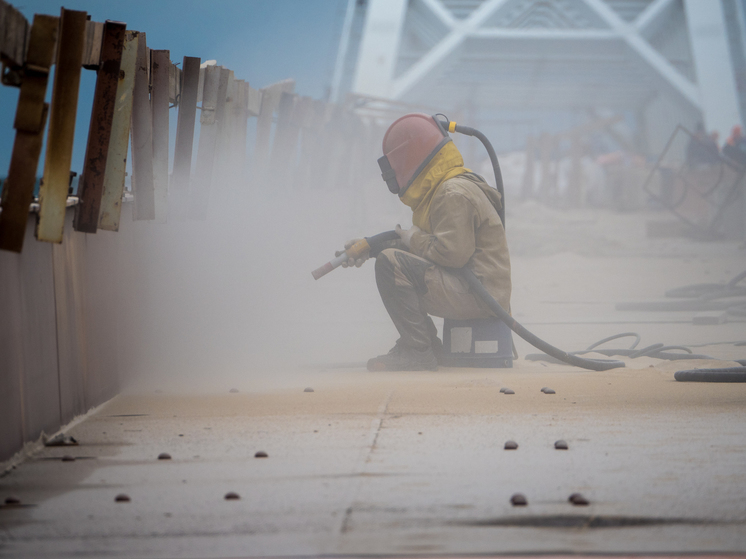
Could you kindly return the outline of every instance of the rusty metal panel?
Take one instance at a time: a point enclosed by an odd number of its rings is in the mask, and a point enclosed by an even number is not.
[[[195,175],[195,180],[190,186],[189,215],[194,218],[204,218],[206,214],[213,168],[217,134],[216,115],[221,68],[217,66],[207,66],[204,70],[204,80],[202,106],[200,121],[201,125],[200,130]]]
[[[26,223],[29,211],[29,206],[33,198],[33,191],[39,157],[41,152],[43,137],[43,129],[36,133],[17,131],[8,176],[5,182],[2,195],[0,219],[0,248],[18,253],[22,251],[25,234]],[[43,114],[43,121],[46,121],[46,109]]]
[[[257,90],[249,86],[247,96],[247,106],[250,116],[257,116],[260,114],[262,103],[262,90]]]
[[[220,75],[220,67],[212,65],[204,68],[204,74],[200,122],[202,125],[215,123],[215,112],[217,104],[219,79]]]
[[[287,172],[289,167],[293,164],[295,158],[297,141],[300,128],[293,123],[293,116],[298,99],[298,95],[282,92],[280,98],[278,109],[278,116],[277,125],[272,148],[271,161],[272,168],[281,171],[281,181],[286,181],[288,178]]]
[[[311,126],[314,115],[314,108],[313,110],[314,101],[311,97],[303,96],[299,100],[296,106],[296,110],[293,115],[293,121],[298,127],[307,128]]]
[[[268,162],[270,150],[270,139],[274,113],[279,104],[280,96],[283,92],[290,93],[294,90],[295,82],[292,80],[285,80],[264,88],[262,96],[261,108],[258,117],[254,156],[255,171],[260,178],[268,167]]]
[[[102,45],[104,38],[104,30],[105,24],[100,22],[87,21],[85,43],[83,55],[82,66],[87,69],[94,70],[98,70],[101,61]]]
[[[152,82],[151,99],[151,104],[153,139],[153,173],[155,222],[165,223],[167,218],[169,154],[169,70],[171,66],[169,50],[151,50],[151,78]]]
[[[135,204],[133,214],[133,220],[153,220],[155,216],[155,210],[153,166],[152,121],[149,94],[149,57],[145,33],[139,33],[138,46],[133,95],[132,122],[132,186]]]
[[[204,88],[205,72],[206,66],[200,66],[199,77],[197,95],[197,103],[203,103],[203,92]]]
[[[29,37],[30,31],[28,22],[19,10],[2,0],[0,0],[0,60],[8,65],[19,67],[23,65],[27,48],[27,42]]]
[[[84,166],[78,189],[79,204],[75,207],[75,217],[72,225],[76,231],[95,233],[97,229],[112,126],[126,24],[120,22],[106,21],[103,32],[100,61],[93,102]]]
[[[174,64],[170,63],[169,66],[169,103],[173,103],[177,107],[180,103],[182,80],[182,70]]]
[[[40,207],[36,236],[38,240],[58,243],[62,241],[66,203],[69,185],[72,153],[81,69],[81,63],[85,39],[86,12],[69,10],[62,8],[57,63],[52,95],[43,180],[39,193]]]
[[[59,21],[58,17],[43,15],[36,15],[32,26],[31,37],[24,67],[24,74],[13,128],[27,132],[37,132],[43,129],[42,116],[49,75],[53,60],[54,47],[57,40]]]
[[[173,173],[172,177],[173,181],[174,191],[187,191],[191,172],[192,157],[198,88],[200,72],[200,58],[185,56],[183,60],[181,95],[178,110],[174,157]]]
[[[217,172],[213,172],[212,183],[215,184],[217,180],[222,184],[227,178],[228,172],[228,168],[230,132],[232,124],[229,120],[233,110],[234,102],[232,97],[233,93],[235,80],[233,71],[225,68],[221,68],[220,78],[218,92],[218,101],[216,109],[216,117],[217,131],[216,148],[214,168]]]
[[[214,179],[217,147],[223,144],[222,140],[225,122],[227,93],[232,71],[218,66],[211,66],[206,70],[211,70],[205,74],[203,109],[201,117],[200,139],[198,147],[198,155],[194,187],[191,192],[190,201],[190,216],[199,219],[204,219],[207,214],[210,192]]]
[[[234,84],[234,89],[235,101],[232,108],[232,113],[229,117],[231,128],[229,144],[229,168],[231,173],[238,176],[242,175],[244,169],[246,148],[248,111],[247,107],[248,101],[248,91],[249,87],[248,83],[242,80],[237,80]]]
[[[44,128],[46,123],[48,107],[44,100],[59,21],[57,17],[38,15],[34,19],[26,66],[34,69],[27,71],[20,90],[15,122],[16,134],[9,171],[3,190],[0,218],[0,248],[16,252],[21,252],[23,245],[30,204],[33,198],[33,191],[37,167],[42,145]]]
[[[294,144],[298,151],[297,161],[293,171],[292,180],[295,185],[303,185],[307,184],[306,166],[306,161],[309,138],[313,138],[315,131],[309,130],[315,114],[314,107],[314,100],[310,97],[305,96],[298,99],[295,105],[294,111],[291,119],[297,130]]]
[[[304,127],[301,141],[300,160],[298,172],[298,179],[301,184],[311,184],[318,181],[318,174],[326,159],[323,155],[324,142],[323,140],[326,133],[324,129],[326,110],[327,105],[322,101],[313,99],[307,117],[307,126]]]
[[[129,140],[132,109],[132,104],[138,40],[139,33],[135,31],[126,31],[123,48],[119,74],[109,148],[107,157],[98,227],[105,230],[118,231],[120,222],[121,206],[125,180],[126,160]]]

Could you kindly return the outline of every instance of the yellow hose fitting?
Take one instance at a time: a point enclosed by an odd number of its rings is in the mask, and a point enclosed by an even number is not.
[[[353,246],[346,250],[347,256],[350,258],[356,259],[366,253],[370,249],[370,245],[368,244],[367,240],[363,239],[353,245]]]
[[[452,133],[455,132],[456,124],[456,122],[454,121],[450,121],[449,124],[448,131]]]

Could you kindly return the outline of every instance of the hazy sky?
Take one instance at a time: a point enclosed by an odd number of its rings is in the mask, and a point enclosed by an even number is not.
[[[323,97],[330,82],[346,4],[344,0],[134,0],[121,1],[82,0],[67,0],[64,8],[87,11],[96,22],[109,19],[127,22],[127,28],[146,32],[148,47],[170,50],[172,62],[181,62],[184,56],[197,56],[203,60],[216,59],[219,64],[234,70],[236,78],[248,80],[253,87],[259,88],[286,78],[295,78],[297,92],[317,98]],[[12,128],[18,89],[0,86],[0,177],[7,174],[14,135]],[[85,149],[95,72],[83,70],[72,170],[80,172]],[[61,2],[48,0],[19,0],[13,3],[31,22],[34,13],[59,14]]]

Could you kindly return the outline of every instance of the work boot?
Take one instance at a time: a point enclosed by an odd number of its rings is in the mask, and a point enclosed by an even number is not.
[[[367,366],[368,371],[420,371],[425,370],[432,371],[436,371],[438,365],[436,357],[431,348],[423,350],[417,350],[398,343],[390,350],[388,354],[369,359]]]

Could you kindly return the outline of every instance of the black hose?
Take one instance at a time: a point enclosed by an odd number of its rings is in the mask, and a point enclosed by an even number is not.
[[[375,257],[386,247],[385,244],[391,241],[399,239],[399,235],[393,230],[383,232],[373,236],[365,238],[370,247],[369,252],[369,257]]]
[[[587,359],[569,354],[543,341],[514,320],[489,293],[470,269],[465,267],[460,269],[452,268],[451,271],[456,274],[460,274],[465,280],[471,289],[495,315],[511,328],[515,333],[535,347],[560,360],[571,365],[593,370],[601,371],[625,366],[623,362],[618,360],[603,360]],[[370,246],[370,255],[377,255],[384,247],[384,243],[400,238],[395,231],[387,231],[382,233],[366,238]]]
[[[654,351],[645,353],[644,356],[658,359],[671,361],[680,360],[707,359],[715,359],[711,355],[688,353],[678,353],[663,351],[671,348],[662,347]],[[631,349],[594,349],[593,352],[610,357],[623,357],[634,358],[643,356],[644,355],[637,355],[637,350]],[[543,353],[526,354],[525,359],[531,361],[542,361],[554,363],[562,362]],[[572,355],[583,355],[590,352],[586,350],[582,351],[569,352]],[[679,346],[670,346],[673,347],[681,347]]]
[[[685,370],[676,372],[674,376],[675,380],[682,382],[707,382],[730,383],[737,383],[746,382],[746,366],[742,367],[725,368],[711,369],[705,369]]]
[[[518,335],[530,344],[551,356],[568,364],[582,368],[598,371],[602,371],[617,368],[625,367],[624,361],[614,360],[587,359],[570,354],[551,345],[529,331],[519,323],[508,313],[499,304],[484,287],[479,280],[470,269],[465,267],[460,269],[453,269],[453,271],[460,274],[465,280],[471,289],[493,313],[514,331]]]
[[[635,337],[636,339],[629,349],[634,350],[641,340],[641,338],[639,334],[635,332],[626,332],[610,336],[592,344],[585,351],[590,351],[594,349],[603,344],[613,340],[625,337]]]
[[[635,358],[647,355],[656,351],[663,347],[665,345],[662,343],[658,343],[651,345],[636,351],[632,353],[629,357],[634,359]]]
[[[505,227],[505,206],[506,206],[503,182],[499,163],[493,147],[486,136],[481,132],[473,128],[456,124],[455,131],[462,134],[475,137],[482,143],[488,153],[492,166],[495,178],[496,188],[500,195],[501,199],[501,207],[498,211],[498,214],[504,227]]]

